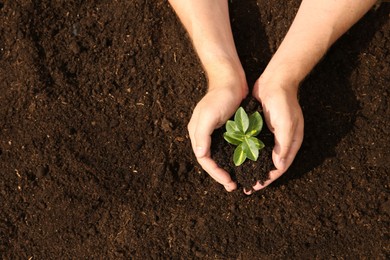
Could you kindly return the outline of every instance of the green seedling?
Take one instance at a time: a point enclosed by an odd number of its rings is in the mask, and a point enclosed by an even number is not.
[[[248,117],[248,116],[244,109],[241,107],[235,112],[234,120],[228,120],[226,124],[226,131],[223,135],[225,140],[230,143],[237,146],[234,152],[233,159],[235,165],[238,166],[242,164],[247,158],[251,160],[256,161],[259,155],[259,150],[265,147],[264,143],[255,137],[259,134],[263,126],[263,120],[259,112],[255,112]]]

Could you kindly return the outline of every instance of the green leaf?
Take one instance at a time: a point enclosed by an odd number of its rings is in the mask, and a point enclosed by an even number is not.
[[[229,132],[238,132],[239,130],[237,126],[236,122],[232,121],[233,120],[228,120],[226,123],[226,131]]]
[[[237,146],[234,152],[233,159],[235,166],[238,166],[242,164],[246,159],[246,155],[244,151],[243,150],[242,145],[238,145],[240,146]]]
[[[247,114],[242,107],[239,107],[235,114],[234,120],[238,128],[238,130],[244,133],[246,132],[249,126],[249,119]]]
[[[249,116],[249,118],[247,114],[241,106],[236,112],[234,117],[234,121],[230,120],[226,121],[226,131],[223,135],[225,140],[230,143],[237,146],[234,152],[233,157],[234,165],[239,166],[244,163],[247,158],[254,161],[258,159],[260,149],[264,148],[265,144],[254,136],[259,134],[263,126],[263,120],[259,112],[256,112]]]
[[[255,111],[257,112],[255,112],[249,116],[249,126],[246,132],[247,135],[251,136],[255,136],[259,134],[263,126],[263,120],[259,112]]]
[[[225,132],[223,135],[224,139],[228,142],[234,145],[239,145],[243,142],[244,138],[244,135],[242,133],[238,132]]]
[[[258,157],[259,153],[259,149],[257,148],[256,144],[252,139],[248,138],[244,138],[244,142],[242,144],[242,148],[244,152],[245,153],[247,158],[253,161],[256,161]]]
[[[249,139],[253,141],[255,144],[258,150],[260,150],[264,148],[265,146],[265,145],[262,141],[255,137],[249,137]]]

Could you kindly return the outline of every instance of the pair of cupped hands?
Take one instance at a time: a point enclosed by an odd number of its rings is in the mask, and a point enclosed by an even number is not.
[[[217,163],[212,159],[210,149],[212,140],[211,136],[214,130],[224,125],[233,115],[240,105],[242,101],[248,94],[248,88],[245,77],[235,75],[234,73],[219,73],[213,74],[208,73],[208,92],[197,104],[194,110],[188,126],[189,135],[194,153],[201,167],[216,181],[224,186],[227,191],[232,191],[237,189],[237,184],[232,179],[229,173],[217,165]],[[275,143],[272,154],[272,159],[276,169],[269,172],[269,179],[262,184],[258,181],[252,189],[255,191],[263,189],[285,173],[292,163],[302,143],[303,135],[304,122],[301,108],[299,104],[297,95],[298,87],[298,83],[290,82],[282,79],[278,80],[266,78],[261,76],[256,82],[253,88],[252,95],[259,101],[262,106],[265,120],[269,129],[274,135],[274,139]],[[253,191],[244,190],[244,193],[250,195]]]

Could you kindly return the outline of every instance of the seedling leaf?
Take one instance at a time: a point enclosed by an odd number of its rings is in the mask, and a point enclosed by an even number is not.
[[[255,144],[258,150],[260,150],[264,148],[265,146],[263,142],[257,138],[255,137],[251,137],[248,139],[251,139]]]
[[[228,142],[234,145],[239,145],[243,142],[244,138],[244,135],[239,132],[225,132],[223,135],[224,139]]]
[[[259,112],[255,111],[257,112],[255,112],[249,116],[249,126],[246,132],[247,135],[251,136],[255,136],[259,134],[262,129],[263,125],[263,121],[261,116]]]
[[[236,112],[235,115],[234,120],[240,132],[245,133],[247,130],[249,126],[249,119],[247,114],[241,106]]]
[[[246,159],[246,155],[243,149],[242,144],[241,144],[237,146],[234,152],[233,159],[235,166],[240,166]]]
[[[255,142],[252,139],[248,138],[244,138],[244,142],[242,143],[242,147],[245,153],[247,158],[253,161],[256,161],[258,157],[259,153],[259,151],[257,147]]]
[[[238,132],[239,130],[237,126],[236,122],[232,121],[233,120],[228,120],[226,124],[226,131],[229,132]]]
[[[228,120],[226,124],[226,131],[223,135],[225,140],[230,143],[237,146],[234,152],[233,157],[234,164],[237,166],[241,165],[247,158],[254,161],[258,159],[260,149],[264,148],[265,144],[254,136],[259,134],[263,126],[263,120],[258,111],[250,115],[249,117],[241,106],[236,112],[234,117],[234,121]]]

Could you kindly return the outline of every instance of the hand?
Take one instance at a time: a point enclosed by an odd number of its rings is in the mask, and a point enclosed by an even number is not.
[[[294,159],[303,141],[304,123],[302,111],[297,98],[298,84],[293,84],[289,85],[285,83],[269,82],[264,82],[259,79],[255,84],[253,91],[253,95],[262,105],[267,126],[274,135],[275,139],[275,144],[272,155],[273,162],[277,170],[272,170],[269,175],[269,180],[265,181],[264,184],[257,183],[253,188],[255,191],[262,189],[270,184],[287,171]],[[246,194],[250,194],[251,192],[244,191]]]
[[[209,80],[210,87],[208,92],[196,106],[188,126],[189,135],[190,137],[193,150],[198,161],[202,168],[212,177],[218,182],[224,186],[227,191],[232,191],[236,189],[237,185],[231,178],[228,172],[218,166],[215,161],[211,158],[210,145],[211,147],[211,135],[215,129],[220,127],[225,124],[228,119],[232,116],[239,106],[247,91],[246,85],[242,89],[240,82],[236,80],[230,80],[223,79],[215,81]]]

